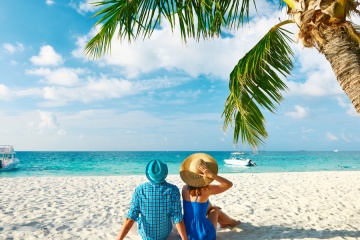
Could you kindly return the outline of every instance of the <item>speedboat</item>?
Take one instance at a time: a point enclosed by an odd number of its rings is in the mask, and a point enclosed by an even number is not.
[[[11,169],[15,168],[18,163],[20,162],[19,159],[16,158],[16,153],[14,150],[13,146],[7,145],[0,145],[0,169]]]
[[[245,166],[251,167],[252,166],[256,166],[256,163],[251,160],[252,159],[247,158],[243,158],[244,153],[242,152],[232,152],[230,158],[228,159],[224,159],[224,161],[225,163],[230,165]]]

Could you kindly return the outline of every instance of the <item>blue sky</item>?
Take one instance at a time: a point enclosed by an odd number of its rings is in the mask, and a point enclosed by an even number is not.
[[[91,18],[95,9],[85,1],[47,0],[25,1],[13,0],[3,2],[0,6],[1,35],[0,40],[0,144],[13,144],[17,150],[117,150],[121,151],[142,150],[184,150],[197,151],[234,150],[231,128],[225,133],[222,128],[223,120],[221,116],[228,91],[228,75],[240,58],[280,19],[285,20],[286,14],[270,3],[257,1],[259,14],[250,24],[235,32],[227,33],[229,37],[197,42],[190,39],[186,45],[181,42],[178,28],[172,33],[167,23],[155,31],[151,39],[121,44],[114,38],[111,54],[94,61],[83,55],[83,49],[86,43],[97,31],[93,26],[96,20]],[[329,63],[314,49],[305,49],[299,44],[293,44],[295,69],[286,81],[290,90],[284,94],[285,99],[275,114],[265,112],[269,136],[260,150],[338,150],[342,151],[359,150],[360,142],[360,119],[336,80]],[[238,150],[251,150],[248,146],[239,144]],[[295,28],[288,29],[296,33]]]

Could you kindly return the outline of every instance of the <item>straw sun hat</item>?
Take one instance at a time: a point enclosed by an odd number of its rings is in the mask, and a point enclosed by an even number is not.
[[[218,167],[217,163],[215,159],[209,155],[204,153],[196,153],[187,157],[182,163],[180,167],[180,175],[183,181],[188,185],[194,187],[200,187],[208,185],[214,180],[212,179],[198,175],[203,173],[198,169],[198,165],[203,164],[212,172],[215,174],[219,173],[218,172]]]

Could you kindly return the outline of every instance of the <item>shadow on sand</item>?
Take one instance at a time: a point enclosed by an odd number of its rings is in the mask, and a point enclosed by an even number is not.
[[[289,227],[275,226],[255,226],[250,223],[243,222],[238,226],[231,229],[223,229],[217,232],[217,239],[221,240],[230,239],[242,239],[250,240],[254,239],[258,240],[273,239],[304,239],[308,238],[315,239],[326,239],[338,237],[347,239],[352,238],[356,239],[360,238],[360,231],[354,229],[354,231],[348,230],[333,230],[327,229],[318,231],[314,229],[293,228]]]

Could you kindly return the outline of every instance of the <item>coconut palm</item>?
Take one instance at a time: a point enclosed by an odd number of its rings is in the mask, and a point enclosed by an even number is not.
[[[329,61],[340,85],[349,98],[358,113],[360,113],[360,38],[359,29],[351,21],[350,16],[360,13],[357,9],[359,5],[359,0],[285,0],[280,4],[286,4],[289,19],[273,26],[265,36],[247,53],[239,61],[230,74],[229,87],[230,92],[225,104],[223,115],[224,119],[224,131],[231,125],[234,129],[234,136],[233,140],[236,145],[241,138],[242,144],[248,144],[255,149],[264,142],[267,136],[265,125],[265,119],[260,108],[274,112],[283,99],[282,92],[288,88],[280,77],[286,77],[291,73],[293,55],[290,46],[294,41],[290,32],[282,27],[287,24],[296,24],[299,30],[296,34],[294,39],[299,39],[305,47],[314,47]],[[98,58],[111,50],[111,40],[115,36],[121,41],[126,40],[131,41],[140,37],[145,38],[150,37],[155,29],[160,26],[161,21],[168,21],[173,29],[180,27],[181,37],[184,42],[189,38],[206,39],[220,36],[224,28],[236,30],[249,20],[250,0],[239,1],[235,0],[103,0],[93,4],[101,9],[93,16],[100,18],[95,25],[101,26],[100,31],[88,43],[85,49],[85,53],[94,58]]]

